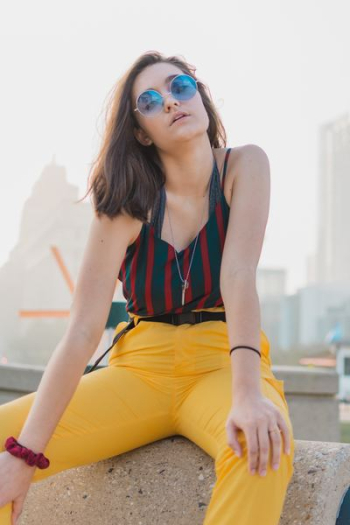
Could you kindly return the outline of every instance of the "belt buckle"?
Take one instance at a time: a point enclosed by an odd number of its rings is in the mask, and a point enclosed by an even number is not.
[[[183,324],[185,323],[194,324],[196,323],[196,319],[195,312],[189,311],[191,312],[185,312],[178,314],[178,324]]]

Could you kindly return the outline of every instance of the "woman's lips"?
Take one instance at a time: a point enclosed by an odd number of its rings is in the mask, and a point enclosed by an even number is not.
[[[174,121],[173,121],[172,125],[180,121],[189,117],[189,115],[185,115],[179,118]]]

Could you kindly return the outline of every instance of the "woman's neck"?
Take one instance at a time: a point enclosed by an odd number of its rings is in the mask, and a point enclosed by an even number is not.
[[[202,146],[200,149],[194,148],[180,156],[167,156],[162,159],[165,170],[165,174],[166,180],[164,185],[167,195],[171,195],[174,199],[178,198],[199,199],[206,195],[208,189],[208,185],[213,168],[214,156],[209,142],[204,149]]]

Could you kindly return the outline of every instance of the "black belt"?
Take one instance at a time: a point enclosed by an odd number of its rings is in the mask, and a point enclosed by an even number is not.
[[[146,317],[140,317],[137,324],[142,321],[163,322],[170,323],[174,325],[179,325],[187,323],[194,324],[211,320],[220,320],[226,322],[226,317],[225,312],[213,312],[203,311],[195,312],[192,311],[175,314],[175,313],[164,314],[156,316]],[[112,345],[100,356],[87,373],[92,372],[103,358],[111,349],[123,334],[135,327],[134,318],[132,318],[124,328],[114,337]]]

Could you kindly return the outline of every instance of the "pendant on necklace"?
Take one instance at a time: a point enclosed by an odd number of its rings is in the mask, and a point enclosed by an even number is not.
[[[185,290],[188,288],[189,284],[187,280],[185,280],[185,281],[182,285],[182,305],[184,305],[185,299]]]

